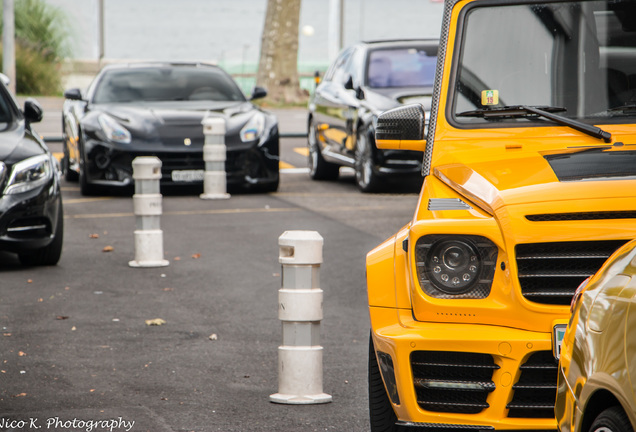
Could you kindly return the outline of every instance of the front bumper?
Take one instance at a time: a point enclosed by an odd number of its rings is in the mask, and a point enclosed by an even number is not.
[[[156,156],[162,161],[162,177],[160,181],[162,186],[202,186],[203,180],[181,181],[173,181],[172,171],[203,171],[205,167],[202,146],[183,147],[173,147],[159,144],[155,145],[145,143],[125,145],[116,145],[89,138],[85,144],[85,170],[87,183],[94,185],[121,188],[130,188],[134,183],[132,176],[132,161],[138,156]],[[227,150],[225,167],[228,188],[242,188],[247,189],[265,187],[279,184],[279,137],[277,132],[267,136],[257,143],[242,143],[238,145],[227,145]]]
[[[557,375],[557,363],[552,354],[552,334],[496,326],[416,322],[410,310],[370,307],[373,340],[377,351],[391,355],[400,405],[392,404],[401,425],[430,429],[451,428],[473,430],[557,430],[553,412]],[[460,390],[456,382],[474,379],[472,388]],[[456,376],[459,369],[468,375]]]
[[[15,252],[24,252],[45,247],[52,241],[58,222],[58,211],[61,204],[61,197],[57,180],[52,178],[48,183],[34,190],[20,194],[0,196],[0,250]]]

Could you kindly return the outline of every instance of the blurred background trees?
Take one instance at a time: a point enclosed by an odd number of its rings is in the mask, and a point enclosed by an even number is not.
[[[15,14],[15,50],[16,72],[16,89],[18,94],[41,95],[58,95],[61,91],[61,75],[60,66],[63,59],[68,53],[69,29],[70,27],[66,15],[60,10],[41,0],[19,0],[14,2]],[[2,28],[2,23],[0,23],[0,33]]]

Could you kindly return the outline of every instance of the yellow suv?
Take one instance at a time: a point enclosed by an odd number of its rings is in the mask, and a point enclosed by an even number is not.
[[[371,432],[405,430],[557,430],[554,412],[560,347],[569,316],[569,306],[578,285],[596,272],[611,254],[636,235],[636,23],[635,0],[522,0],[446,0],[430,120],[421,105],[401,106],[380,115],[375,126],[378,148],[424,151],[423,182],[419,203],[411,222],[367,255],[367,278],[371,333],[369,357],[369,397]]]

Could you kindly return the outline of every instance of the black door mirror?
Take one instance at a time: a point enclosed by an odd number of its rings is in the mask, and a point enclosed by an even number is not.
[[[267,94],[267,90],[261,87],[257,86],[253,88],[252,94],[250,100],[253,100],[263,98],[268,95]]]
[[[39,103],[35,99],[29,98],[25,101],[24,108],[24,115],[26,120],[31,123],[36,123],[41,121],[43,117],[43,110]]]
[[[81,91],[79,88],[71,88],[73,89],[69,89],[64,92],[64,96],[66,99],[73,100],[81,101],[82,100],[82,96]]]

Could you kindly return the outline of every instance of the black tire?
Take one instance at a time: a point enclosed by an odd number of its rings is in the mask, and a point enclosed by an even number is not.
[[[598,415],[592,424],[589,432],[633,432],[633,429],[627,416],[620,406],[614,406],[603,411]]]
[[[79,177],[80,191],[83,196],[90,196],[95,195],[96,191],[96,187],[88,182],[86,171],[86,162],[84,158],[83,152],[80,152]]]
[[[368,387],[370,428],[371,432],[397,432],[401,429],[396,425],[397,418],[387,395],[377,360],[372,338],[370,336],[369,345],[368,376]]]
[[[375,165],[373,157],[374,149],[374,140],[369,130],[365,128],[359,132],[355,152],[355,160],[354,164],[356,184],[361,191],[367,193],[379,191],[381,180],[375,170]]]
[[[57,225],[55,231],[54,238],[50,244],[43,248],[25,253],[20,253],[18,256],[22,265],[31,266],[52,266],[57,264],[61,256],[63,244],[64,230],[64,223],[62,202],[60,201],[58,212]]]
[[[325,161],[322,155],[318,141],[316,128],[313,120],[310,120],[308,130],[308,162],[310,173],[310,177],[314,180],[336,180],[339,175],[339,165]]]

